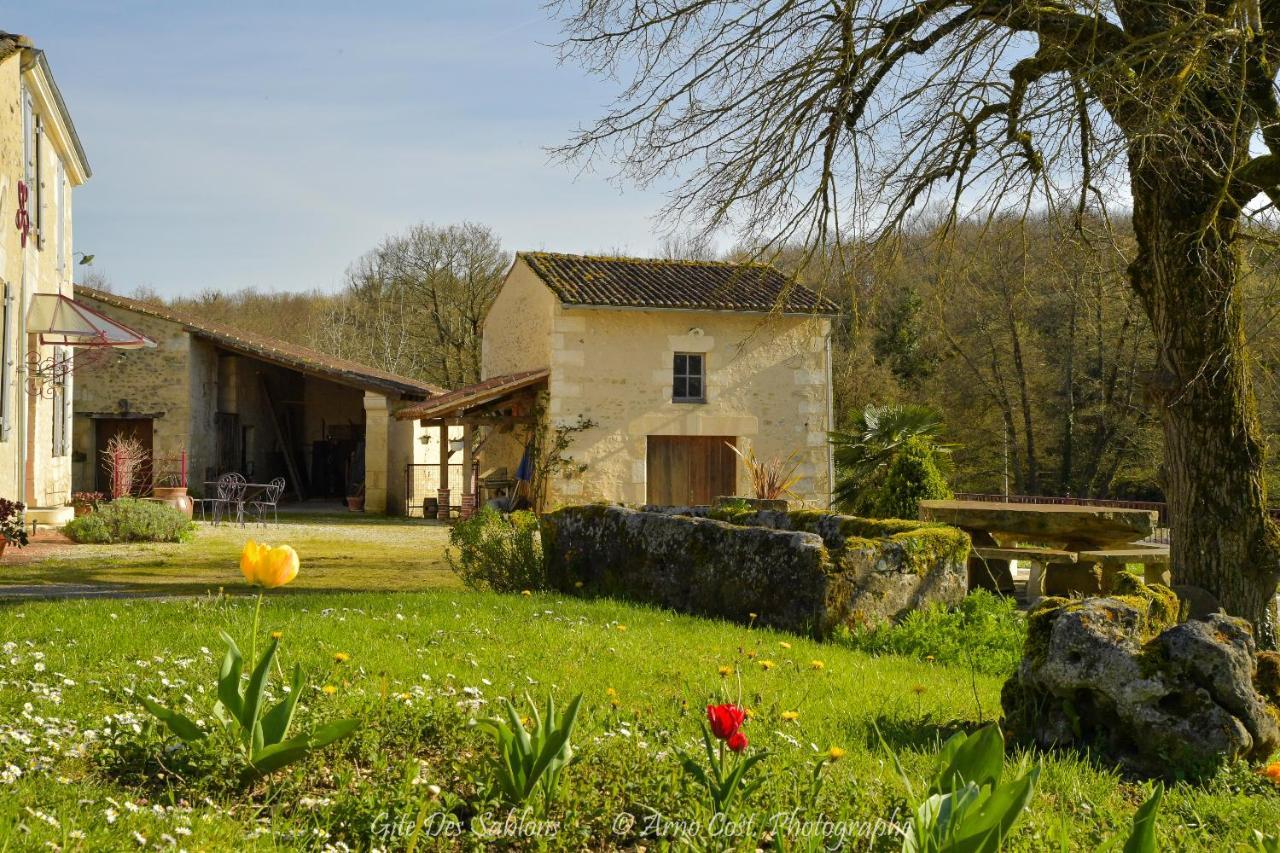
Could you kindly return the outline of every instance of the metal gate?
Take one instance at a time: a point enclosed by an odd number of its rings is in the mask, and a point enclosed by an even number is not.
[[[427,513],[426,506],[436,504],[440,487],[441,466],[437,463],[408,463],[406,467],[406,516],[415,518],[436,517],[435,512]],[[464,485],[463,466],[459,463],[447,465],[451,507],[456,508],[460,505]]]

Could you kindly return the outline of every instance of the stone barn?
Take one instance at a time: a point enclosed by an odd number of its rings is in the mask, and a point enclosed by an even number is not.
[[[601,501],[684,506],[709,504],[718,496],[749,495],[750,486],[733,447],[765,458],[792,459],[798,479],[790,498],[807,507],[829,506],[833,463],[826,434],[832,425],[829,336],[837,306],[772,267],[760,264],[580,256],[539,252],[519,252],[482,326],[482,382],[398,409],[397,418],[418,421],[422,428],[463,428],[464,489],[463,505],[526,492],[548,507]],[[576,425],[585,427],[568,435],[563,457],[572,462],[547,473],[545,487],[531,487],[538,474],[538,446],[551,447],[550,429]]]
[[[425,462],[432,448],[422,426],[394,418],[394,410],[406,403],[421,403],[442,392],[438,387],[292,344],[208,322],[190,313],[81,286],[76,296],[94,309],[148,336],[159,344],[153,349],[117,353],[103,363],[85,366],[75,382],[72,477],[76,491],[107,491],[101,452],[113,435],[134,435],[153,453],[155,477],[177,472],[185,460],[189,491],[198,497],[218,475],[235,470],[257,483],[282,475],[288,483],[285,499],[326,499],[338,502],[362,487],[367,513],[405,512],[406,471],[412,462]]]

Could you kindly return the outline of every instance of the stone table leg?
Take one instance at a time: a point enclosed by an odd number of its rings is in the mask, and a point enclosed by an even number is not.
[[[1045,595],[1064,596],[1079,594],[1090,596],[1101,594],[1103,590],[1103,576],[1101,564],[1085,562],[1074,563],[1053,562],[1046,565],[1043,589]]]
[[[1026,601],[1028,606],[1034,606],[1040,598],[1045,595],[1044,587],[1045,581],[1045,565],[1041,560],[1029,561],[1030,565],[1026,591]]]
[[[968,563],[968,590],[984,589],[1004,595],[1012,595],[1015,590],[1009,560],[987,559],[971,554]],[[966,530],[975,546],[997,546],[996,541],[987,531]]]

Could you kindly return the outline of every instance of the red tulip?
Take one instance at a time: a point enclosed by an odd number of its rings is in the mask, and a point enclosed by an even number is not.
[[[748,740],[743,732],[737,731],[727,739],[727,745],[730,750],[736,753],[742,752],[748,745]]]
[[[733,704],[707,705],[707,715],[712,731],[716,738],[723,740],[729,739],[738,733],[745,720],[744,710]]]

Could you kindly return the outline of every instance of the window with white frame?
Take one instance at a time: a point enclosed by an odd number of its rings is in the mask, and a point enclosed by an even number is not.
[[[672,402],[700,403],[706,401],[705,364],[705,353],[674,353]]]

